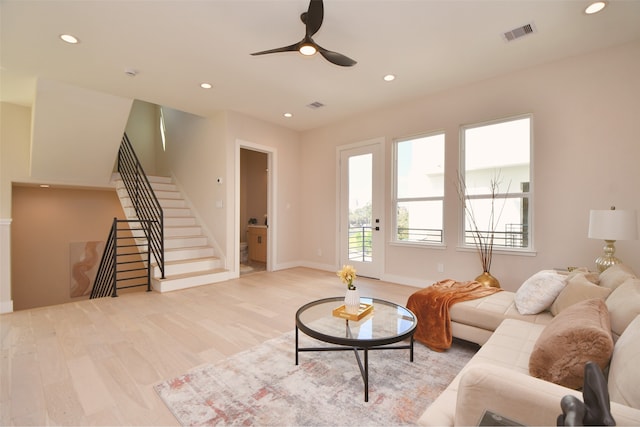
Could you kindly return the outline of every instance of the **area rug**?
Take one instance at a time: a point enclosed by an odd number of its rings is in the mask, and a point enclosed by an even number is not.
[[[474,345],[456,341],[447,352],[434,352],[418,342],[414,347],[414,363],[409,362],[409,350],[378,350],[369,352],[369,402],[364,402],[363,382],[353,351],[329,352],[303,352],[299,354],[299,365],[295,366],[295,340],[293,331],[216,363],[199,366],[182,375],[155,385],[155,390],[182,426],[228,425],[303,426],[354,425],[413,425],[424,411],[446,387],[477,350]],[[317,346],[322,344],[300,333],[300,346]]]

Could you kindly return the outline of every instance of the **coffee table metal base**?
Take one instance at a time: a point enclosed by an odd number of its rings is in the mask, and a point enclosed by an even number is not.
[[[368,403],[369,394],[368,354],[369,350],[391,350],[410,349],[410,362],[413,362],[414,348],[414,342],[413,333],[410,337],[410,343],[402,345],[389,345],[366,347],[359,346],[355,347],[344,346],[326,347],[299,347],[299,330],[296,324],[295,333],[295,347],[296,349],[295,364],[299,365],[299,352],[337,351],[353,351],[355,355],[364,383],[364,401]],[[346,331],[348,338],[350,335],[349,320],[345,320],[346,324]],[[364,361],[361,359],[359,351],[364,351]]]

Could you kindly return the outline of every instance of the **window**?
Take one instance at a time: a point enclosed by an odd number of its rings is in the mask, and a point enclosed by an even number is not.
[[[474,246],[474,232],[487,236],[494,232],[493,246],[497,248],[519,250],[532,248],[530,220],[531,216],[531,116],[527,115],[476,125],[464,126],[461,130],[461,169],[460,178],[461,196],[466,198],[467,208],[464,213],[462,240],[463,246]]]
[[[160,132],[162,141],[162,145],[163,151],[166,151],[166,133],[164,116],[162,108],[160,108]]]
[[[444,188],[444,160],[445,137],[444,133],[436,133],[397,141],[394,145],[395,167],[394,205],[395,209],[395,218],[394,241],[430,244],[438,244],[443,242],[443,210]]]

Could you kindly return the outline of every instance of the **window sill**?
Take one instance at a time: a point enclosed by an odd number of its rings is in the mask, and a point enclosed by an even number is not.
[[[448,249],[446,245],[442,243],[429,243],[407,242],[391,241],[388,246],[405,247],[410,247],[422,249],[427,249],[444,250]]]
[[[537,256],[537,251],[530,249],[521,249],[513,248],[515,249],[497,248],[493,248],[493,255],[504,255],[523,256],[527,256],[532,257]],[[463,246],[457,246],[455,251],[464,252],[478,252],[477,248],[473,247]]]

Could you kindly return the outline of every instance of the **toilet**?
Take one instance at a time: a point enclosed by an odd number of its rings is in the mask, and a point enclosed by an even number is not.
[[[247,242],[240,242],[240,263],[245,263],[245,265],[248,261],[248,246]]]

